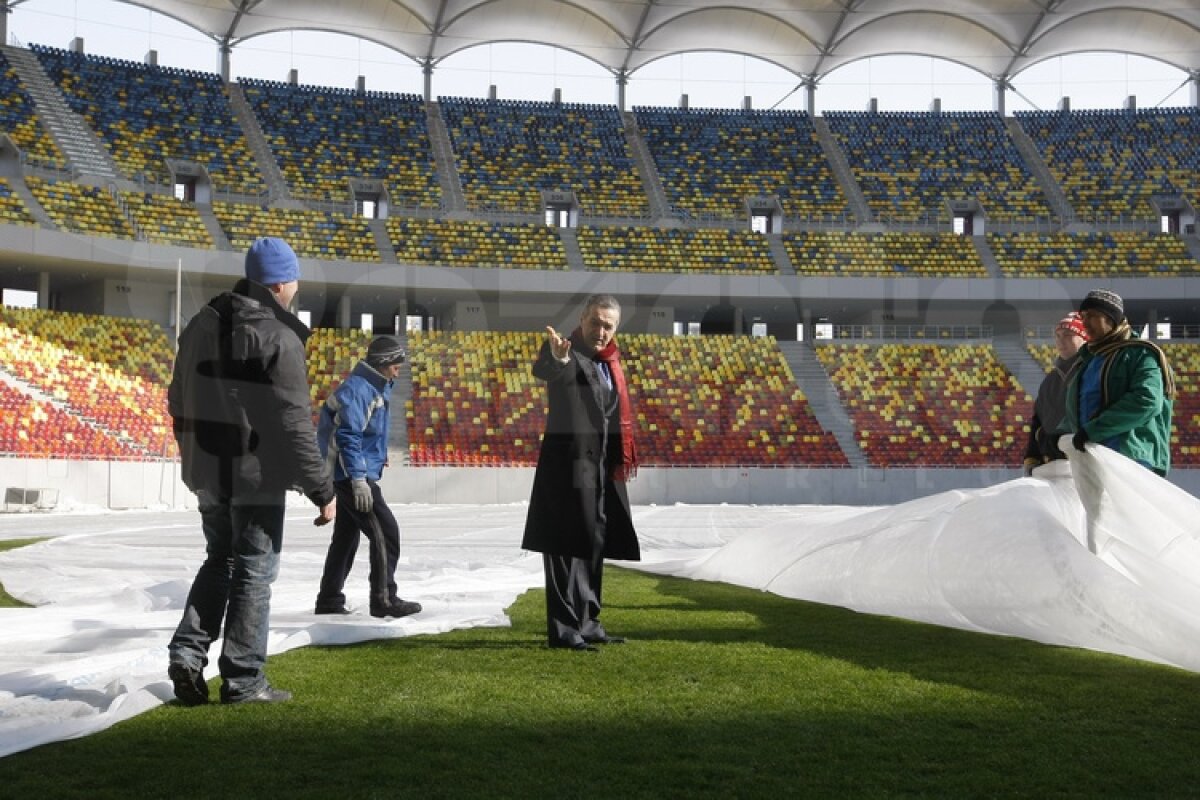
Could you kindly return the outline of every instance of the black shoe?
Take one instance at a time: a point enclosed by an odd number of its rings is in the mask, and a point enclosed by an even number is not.
[[[589,643],[598,644],[622,644],[626,642],[626,638],[619,636],[611,636],[607,634],[599,637],[584,637],[584,640]]]
[[[194,670],[181,663],[171,662],[168,668],[168,676],[172,682],[175,697],[185,706],[196,706],[208,703],[209,699],[209,689],[201,671]]]
[[[345,605],[333,606],[325,606],[317,605],[314,611],[314,614],[319,615],[348,615],[352,613]]]
[[[397,598],[384,605],[372,604],[370,610],[371,616],[381,618],[389,617],[398,618],[413,615],[418,613],[422,610],[422,606],[416,602],[404,600]]]
[[[548,646],[552,649],[567,649],[579,652],[598,652],[598,648],[582,639],[574,642],[550,642]]]
[[[232,699],[226,695],[223,686],[221,702],[225,704],[269,703],[279,703],[291,700],[293,696],[291,692],[274,688],[266,683],[260,690],[253,694],[242,698]]]

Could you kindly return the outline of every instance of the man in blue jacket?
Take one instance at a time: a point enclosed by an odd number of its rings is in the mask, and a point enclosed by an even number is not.
[[[420,612],[420,604],[399,599],[394,576],[399,554],[399,528],[377,484],[388,461],[388,440],[392,386],[406,355],[400,338],[384,334],[372,340],[367,355],[323,405],[318,425],[318,443],[334,478],[334,487],[342,512],[336,519],[315,608],[317,614],[349,614],[343,589],[357,552],[360,531],[367,537],[370,550],[370,614],[376,617],[403,617]]]

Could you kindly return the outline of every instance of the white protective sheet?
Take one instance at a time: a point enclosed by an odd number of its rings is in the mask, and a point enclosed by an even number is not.
[[[1089,446],[1087,454],[1077,454],[1066,440],[1070,463],[1058,462],[1040,468],[1034,476],[979,490],[951,491],[887,507],[807,507],[701,553],[669,540],[651,548],[643,568],[665,574],[737,584],[795,598],[953,627],[1117,653],[1200,671],[1200,501],[1112,450]]]
[[[888,507],[746,506],[638,507],[634,511],[645,560],[635,566],[652,572],[739,584],[791,597],[961,628],[1117,653],[1200,671],[1200,501],[1114,452],[1091,447],[1087,453],[1039,470],[1039,475],[978,490],[948,492]],[[0,757],[41,744],[91,733],[172,699],[165,673],[167,645],[204,548],[196,512],[94,513],[0,516],[0,538],[57,537],[36,545],[0,554],[0,581],[14,597],[39,606],[33,609],[0,609]],[[336,644],[509,623],[503,611],[521,592],[542,584],[540,556],[519,550],[525,506],[394,506],[402,531],[402,555],[397,575],[401,595],[425,605],[422,614],[401,620],[379,621],[367,616],[365,547],[346,587],[355,615],[335,619],[311,614],[329,533],[308,524],[313,513],[302,506],[289,513],[281,570],[273,591],[270,653],[311,644]],[[214,647],[208,677],[216,675]]]

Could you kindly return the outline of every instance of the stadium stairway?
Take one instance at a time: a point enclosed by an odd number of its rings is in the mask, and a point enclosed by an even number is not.
[[[1016,118],[1004,117],[1004,124],[1026,165],[1030,170],[1042,190],[1051,209],[1062,220],[1064,225],[1076,222],[1077,216],[1061,187],[1051,174],[1032,140],[1024,130]]]
[[[773,260],[779,269],[782,275],[795,275],[796,271],[780,234],[777,233],[773,234],[766,234],[765,239],[770,253]]]
[[[3,51],[34,103],[41,123],[51,136],[72,167],[82,174],[103,182],[107,181],[118,182],[124,189],[134,187],[121,175],[113,159],[96,134],[77,113],[71,110],[61,92],[46,74],[36,56],[27,49],[4,45]]]
[[[410,360],[406,359],[400,366],[399,374],[395,380],[391,402],[388,438],[389,463],[393,466],[408,465],[410,461],[407,419],[407,409],[413,395],[412,388],[412,373]],[[401,338],[404,344],[405,352],[409,351],[407,336],[401,333]]]
[[[873,222],[873,215],[865,197],[855,179],[845,156],[837,144],[825,119],[817,115],[812,120],[821,147],[832,169],[834,176],[848,201],[852,212],[860,225]]]
[[[466,210],[466,204],[448,132],[441,114],[439,104],[430,101],[427,105],[427,129],[444,208],[451,212],[462,212]]]
[[[226,91],[230,101],[230,106],[234,116],[242,130],[259,169],[267,184],[271,203],[282,208],[297,209],[305,208],[304,204],[292,197],[286,181],[254,113],[246,99],[241,85],[235,82],[226,83]]]
[[[644,138],[637,124],[635,114],[624,110],[621,115],[627,140],[648,199],[651,216],[656,219],[662,219],[670,216],[670,207],[659,175]]]
[[[576,271],[586,271],[586,266],[584,262],[578,241],[577,229],[570,227],[560,227],[556,229],[563,244],[569,270]]]
[[[988,272],[990,277],[996,279],[1001,279],[1004,277],[998,261],[987,240],[986,236],[982,235],[975,235],[971,237],[973,245],[980,258],[980,260]]]
[[[818,359],[812,345],[804,342],[780,341],[778,345],[799,387],[806,397],[813,414],[823,429],[829,431],[835,438],[846,457],[850,466],[855,468],[868,466],[867,460],[857,442],[854,427],[828,375]]]
[[[387,231],[386,219],[375,218],[367,221],[368,226],[374,238],[375,244],[383,262],[390,264],[398,263],[394,247]]]
[[[1021,386],[1031,397],[1035,397],[1046,372],[1028,351],[1022,338],[1018,335],[995,336],[993,343],[993,350],[1010,373],[1014,375]]]
[[[234,250],[233,246],[224,230],[217,219],[210,204],[196,204],[195,207],[199,215],[218,250]]]

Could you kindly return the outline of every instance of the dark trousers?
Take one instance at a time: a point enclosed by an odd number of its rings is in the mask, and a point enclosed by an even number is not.
[[[570,647],[582,640],[596,640],[605,638],[605,631],[598,619],[601,609],[603,566],[603,556],[598,552],[593,558],[586,559],[550,554],[543,554],[545,574],[548,643],[552,646]]]
[[[359,544],[360,533],[366,536],[369,547],[369,559],[370,603],[375,604],[387,604],[398,596],[394,576],[399,555],[399,528],[394,516],[388,507],[376,482],[368,479],[373,495],[372,510],[364,514],[355,509],[351,480],[336,481],[334,485],[337,501],[337,515],[326,558],[317,601],[317,608],[333,609],[345,605],[344,585],[353,565]]]

